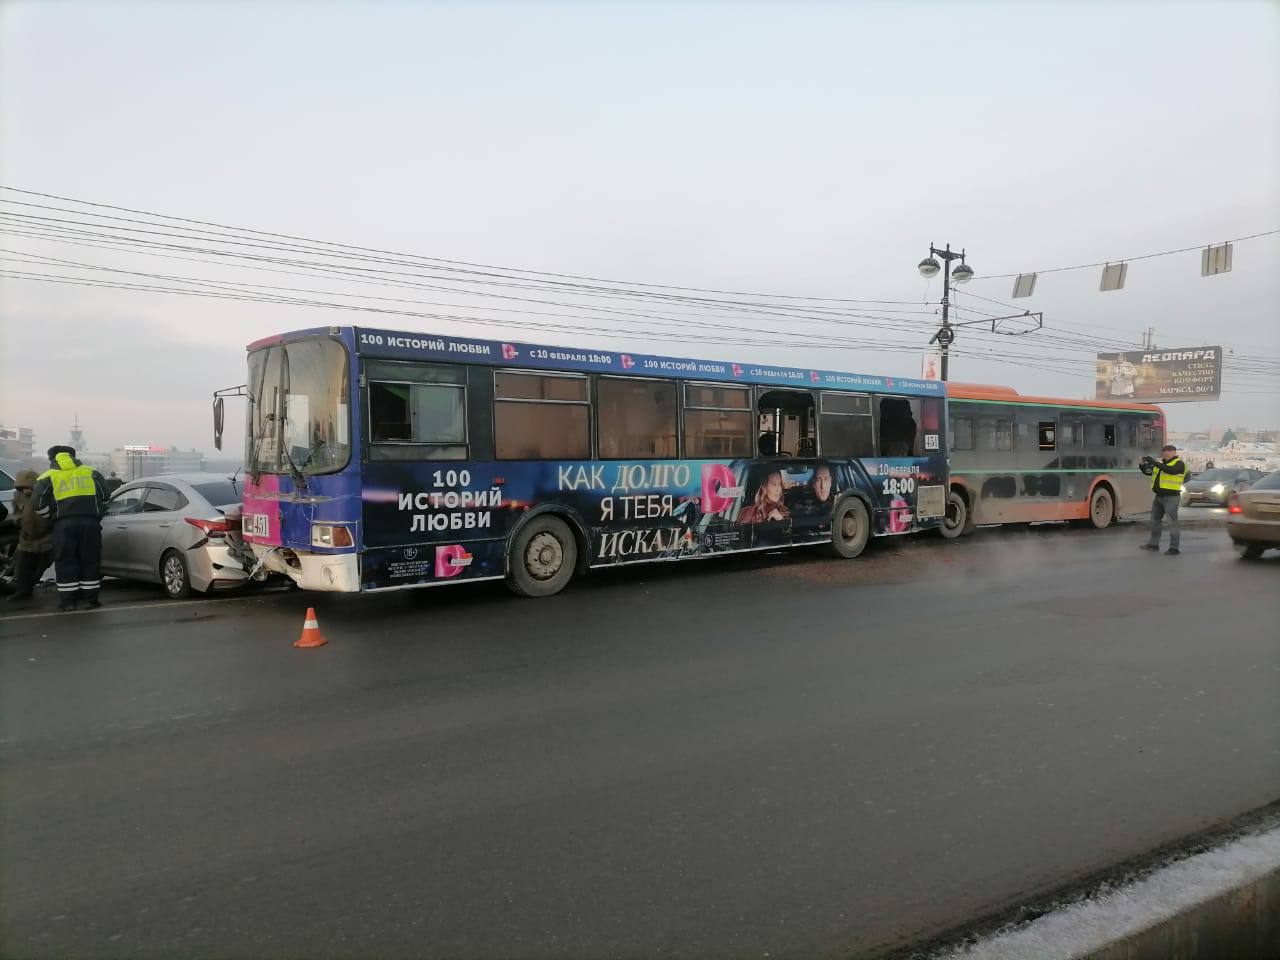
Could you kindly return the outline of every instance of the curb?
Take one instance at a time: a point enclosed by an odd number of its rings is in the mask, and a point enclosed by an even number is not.
[[[1080,960],[1164,960],[1175,957],[1185,960],[1213,960],[1228,957],[1238,960],[1268,960],[1280,956],[1280,866],[1276,866],[1269,873],[1207,901],[1110,946],[1083,956]]]
[[[922,960],[1084,960],[1194,960],[1265,960],[1280,957],[1280,823],[1273,804],[1263,810],[1262,822],[1254,821],[1253,831],[1218,837],[1217,846],[1198,846],[1188,855],[1163,861],[1159,866],[1094,884],[1087,894],[1061,897],[1042,908],[1022,908],[1032,918],[1012,921],[978,936],[951,937],[951,945],[909,954]]]

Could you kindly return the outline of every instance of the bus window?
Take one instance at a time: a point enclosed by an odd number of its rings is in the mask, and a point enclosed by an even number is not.
[[[974,447],[974,429],[972,417],[953,417],[950,422],[951,426],[949,441],[950,449],[960,451],[972,451]]]
[[[1104,446],[1104,433],[1103,424],[1095,421],[1089,421],[1086,425],[1087,433],[1085,446],[1091,449],[1096,449]]]
[[[1137,425],[1132,419],[1125,423],[1125,446],[1131,449],[1137,447]]]
[[[1056,449],[1056,430],[1057,426],[1056,421],[1039,421],[1038,428],[1038,439],[1039,449],[1043,451],[1052,451]]]
[[[986,451],[1009,452],[1013,450],[1013,421],[1009,419],[989,417],[979,417],[977,431],[978,449]]]
[[[685,384],[684,455],[691,458],[720,457],[744,458],[751,457],[754,442],[753,423],[749,390],[745,388],[698,384]]]
[[[1142,449],[1152,449],[1158,441],[1157,432],[1157,427],[1155,421],[1149,419],[1145,419],[1140,423],[1139,436],[1139,443]]]
[[[824,392],[821,396],[821,443],[823,456],[840,458],[849,457],[870,457],[875,455],[874,436],[871,396],[865,395],[832,393]]]
[[[677,385],[668,381],[601,377],[597,383],[597,437],[599,457],[609,459],[643,458],[672,458],[676,456],[677,420]]]
[[[415,364],[370,362],[366,363],[370,458],[377,460],[464,459],[468,456],[465,388],[462,382],[465,374],[456,368]]]
[[[816,430],[813,396],[807,392],[779,390],[770,390],[761,394],[757,406],[759,417],[758,447],[760,456],[816,457]]]
[[[495,451],[496,459],[589,459],[591,455],[590,430],[590,408],[587,396],[587,380],[585,376],[504,372],[495,373],[495,401],[494,405]]]
[[[1117,430],[1115,423],[1109,423],[1104,425],[1103,430],[1103,440],[1105,446],[1115,447],[1117,442],[1116,434]]]
[[[917,454],[920,401],[916,399],[882,396],[879,400],[879,436],[880,456],[891,457],[909,457]]]

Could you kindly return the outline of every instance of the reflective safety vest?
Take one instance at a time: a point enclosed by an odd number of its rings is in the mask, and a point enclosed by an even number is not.
[[[47,471],[44,475],[50,480],[55,500],[60,502],[73,497],[84,496],[92,497],[96,495],[93,468],[82,465],[66,469],[55,469]]]
[[[1164,495],[1173,494],[1180,494],[1183,488],[1186,470],[1185,465],[1179,457],[1167,462],[1157,461],[1153,469],[1153,490],[1158,494]],[[1179,472],[1175,473],[1167,472],[1168,468],[1179,468]]]
[[[101,488],[96,471],[91,467],[79,464],[67,453],[58,453],[55,459],[57,465],[41,474],[37,481],[35,495],[37,511],[40,515],[57,519],[74,516],[99,517],[100,503],[105,502],[105,490]]]

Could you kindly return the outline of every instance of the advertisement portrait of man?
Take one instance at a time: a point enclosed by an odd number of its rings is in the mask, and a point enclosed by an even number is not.
[[[1136,384],[1139,373],[1138,368],[1128,360],[1127,356],[1121,354],[1112,364],[1109,381],[1110,387],[1110,396],[1120,398],[1133,398],[1136,393]]]

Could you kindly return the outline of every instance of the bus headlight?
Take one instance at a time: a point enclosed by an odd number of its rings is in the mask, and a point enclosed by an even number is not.
[[[311,546],[329,548],[348,547],[353,546],[353,539],[349,528],[341,525],[313,524],[311,528]]]

